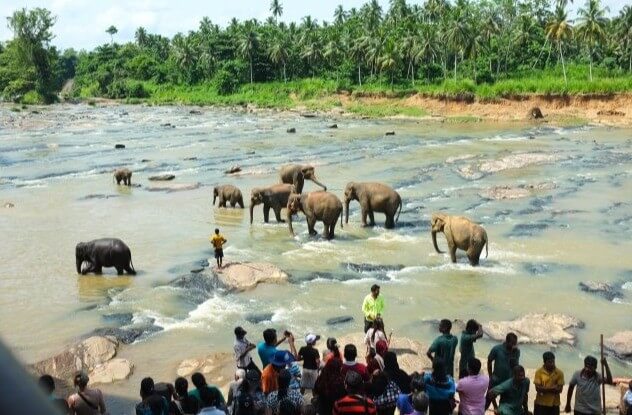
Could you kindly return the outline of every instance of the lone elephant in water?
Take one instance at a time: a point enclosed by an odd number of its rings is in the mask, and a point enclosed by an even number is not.
[[[268,223],[269,219],[269,211],[271,208],[274,212],[277,222],[285,222],[281,217],[281,210],[287,206],[289,198],[293,188],[293,185],[289,184],[278,184],[262,188],[256,188],[251,190],[250,215],[250,222],[252,225],[253,219],[253,211],[254,207],[260,204],[263,204],[264,223]]]
[[[115,181],[116,181],[117,185],[120,185],[121,181],[123,181],[124,185],[131,186],[131,183],[132,171],[126,168],[115,169],[113,176]]]
[[[329,240],[334,238],[334,229],[339,217],[341,221],[341,228],[343,228],[342,219],[343,206],[339,198],[333,194],[323,191],[317,191],[304,194],[291,194],[287,206],[287,217],[290,233],[294,235],[292,223],[292,215],[299,211],[303,212],[307,220],[308,230],[310,235],[316,235],[315,227],[316,221],[322,221],[324,225],[323,237]]]
[[[229,202],[231,207],[238,205],[243,209],[244,205],[242,194],[240,190],[236,187],[232,185],[221,185],[214,187],[213,193],[213,205],[215,205],[216,199],[219,199],[218,203],[218,207],[226,207],[227,202]]]
[[[103,267],[115,267],[119,275],[123,275],[123,270],[132,275],[136,275],[131,258],[131,252],[127,245],[119,239],[113,238],[103,238],[87,242],[81,242],[76,245],[76,265],[77,273],[84,275],[90,272],[101,274]],[[81,266],[85,261],[88,265]]]
[[[375,226],[374,212],[384,213],[386,216],[385,228],[389,229],[394,228],[395,224],[398,219],[401,212],[402,202],[400,195],[390,187],[382,183],[370,182],[349,182],[346,186],[344,192],[344,203],[346,212],[345,219],[345,223],[348,223],[349,213],[349,205],[351,200],[355,200],[359,201],[361,207],[362,221],[362,226],[371,226]],[[370,221],[367,225],[367,215]],[[397,218],[394,217],[397,213]]]
[[[456,248],[466,251],[470,263],[473,267],[478,265],[480,256],[484,247],[486,247],[486,258],[488,254],[488,240],[486,231],[483,227],[473,222],[468,218],[461,216],[451,216],[441,213],[433,213],[431,221],[431,232],[433,244],[436,252],[443,253],[438,247],[436,237],[437,232],[442,232],[445,234],[452,262],[456,264]]]
[[[308,165],[302,165],[295,164],[291,165],[288,165],[281,167],[280,174],[281,183],[293,184],[295,188],[295,193],[299,194],[303,192],[304,180],[310,180],[321,187],[326,191],[327,187],[316,179],[314,166]]]

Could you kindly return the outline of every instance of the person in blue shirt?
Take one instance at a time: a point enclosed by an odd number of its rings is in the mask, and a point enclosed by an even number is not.
[[[424,373],[425,390],[429,400],[429,415],[448,415],[453,412],[455,405],[454,395],[456,391],[455,383],[452,377],[448,375],[445,360],[436,357],[433,361],[433,369],[432,373]]]
[[[284,342],[287,338],[289,344],[291,353],[296,357],[297,353],[295,348],[293,335],[289,331],[285,330],[283,338],[277,341],[277,333],[275,329],[266,329],[263,333],[264,341],[258,343],[257,347],[257,351],[262,363],[263,369],[267,366],[277,350],[277,346]]]

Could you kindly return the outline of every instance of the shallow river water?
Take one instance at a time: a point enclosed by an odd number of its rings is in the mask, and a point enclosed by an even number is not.
[[[121,354],[135,362],[136,370],[131,380],[108,388],[124,396],[136,396],[138,380],[147,375],[173,380],[175,367],[182,359],[230,349],[233,326],[242,324],[256,341],[266,326],[338,336],[361,328],[360,304],[371,284],[378,280],[387,303],[386,320],[389,331],[429,343],[436,333],[424,320],[477,318],[481,322],[516,318],[529,312],[561,312],[575,316],[587,324],[578,331],[578,345],[557,347],[559,365],[568,372],[581,366],[580,357],[597,352],[599,335],[632,328],[632,130],[590,126],[562,128],[547,125],[471,124],[452,125],[429,122],[302,118],[298,114],[244,113],[205,109],[201,115],[190,115],[190,107],[99,107],[58,105],[27,116],[0,107],[0,203],[14,202],[15,208],[0,208],[0,332],[3,339],[22,360],[30,362],[49,356],[93,329],[114,324],[107,315],[131,313],[135,322],[149,321],[162,330],[124,348]],[[353,202],[349,225],[337,230],[335,241],[308,236],[304,218],[295,220],[296,238],[290,237],[286,224],[263,224],[261,207],[256,208],[253,226],[249,225],[248,210],[219,209],[211,206],[213,184],[232,183],[242,189],[248,207],[250,188],[278,182],[277,167],[292,162],[314,164],[318,178],[340,197],[347,181],[380,181],[391,185],[402,195],[404,207],[396,230],[384,230],[384,215],[376,214],[377,228],[361,229],[358,204]],[[227,238],[226,260],[270,261],[290,273],[290,284],[263,286],[243,294],[216,293],[207,299],[191,298],[181,290],[163,286],[212,254],[207,238],[216,225]],[[438,210],[469,216],[486,227],[490,241],[489,257],[474,269],[461,252],[455,265],[433,249],[429,231],[430,214]],[[137,277],[117,277],[111,268],[102,277],[76,275],[73,250],[77,242],[108,236],[120,237],[131,247]],[[177,183],[201,182],[199,189],[168,193],[147,191],[149,175],[173,172]],[[523,199],[495,201],[479,194],[494,185],[525,186],[547,184]],[[617,286],[619,293],[613,301],[579,291],[579,281],[600,280]],[[118,187],[112,182],[111,169],[126,166],[135,171],[132,180],[143,187]],[[535,154],[536,164],[493,172],[499,163],[524,153]],[[536,368],[547,346],[522,346],[525,365]],[[355,323],[330,327],[324,321],[340,315],[353,315]],[[241,165],[243,173],[229,178],[222,173],[233,165]],[[631,375],[630,366],[614,362],[616,375]],[[266,322],[251,323],[253,313],[262,315]],[[480,350],[487,350],[493,342],[482,340]],[[116,142],[126,144],[125,150],[114,150]],[[306,191],[318,189],[312,182],[306,182]],[[287,127],[296,127],[297,134],[286,134]],[[439,246],[446,248],[445,238],[439,234]],[[339,129],[326,128],[335,121]],[[397,135],[383,136],[390,129]]]

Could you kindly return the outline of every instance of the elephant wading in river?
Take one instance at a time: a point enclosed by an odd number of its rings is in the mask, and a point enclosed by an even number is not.
[[[300,210],[305,214],[310,235],[316,235],[317,233],[314,228],[317,221],[322,221],[324,225],[323,237],[330,240],[334,238],[334,229],[339,217],[341,221],[341,228],[343,227],[342,220],[342,214],[343,208],[342,203],[338,197],[331,193],[323,191],[317,191],[304,194],[291,194],[287,206],[287,217],[290,233],[294,235],[292,224],[292,215]]]
[[[244,205],[242,194],[240,190],[236,187],[232,185],[223,185],[214,187],[213,194],[213,205],[215,205],[215,200],[219,198],[218,207],[226,207],[227,202],[229,202],[231,207],[238,205],[243,209]]]
[[[116,181],[117,185],[120,185],[121,181],[123,181],[124,185],[131,186],[131,183],[132,171],[126,168],[115,169],[113,176],[114,180]]]
[[[460,216],[451,216],[441,213],[433,213],[431,221],[431,231],[432,239],[435,250],[439,253],[443,253],[438,247],[436,237],[437,232],[443,232],[446,237],[452,262],[456,264],[456,248],[466,251],[470,263],[473,267],[478,265],[480,256],[484,247],[486,247],[486,258],[488,253],[488,240],[486,231],[483,227],[473,222],[468,218]]]
[[[103,238],[87,242],[81,242],[76,245],[76,265],[77,273],[84,275],[91,271],[99,275],[102,271],[102,267],[115,267],[119,275],[123,275],[123,270],[132,275],[136,274],[132,262],[130,250],[126,244],[119,239],[113,238]],[[88,262],[88,266],[82,266],[83,262]]]
[[[269,219],[269,210],[272,208],[274,212],[277,222],[285,222],[281,217],[281,210],[287,206],[289,198],[293,188],[293,185],[289,184],[277,184],[263,188],[256,188],[251,190],[250,215],[250,222],[252,225],[253,219],[253,210],[256,205],[263,204],[264,223],[268,223]]]
[[[345,223],[348,223],[349,213],[349,205],[351,200],[358,200],[361,206],[362,222],[362,226],[367,226],[367,214],[370,221],[369,226],[375,226],[374,212],[384,213],[386,216],[385,228],[394,228],[395,224],[398,219],[401,212],[402,202],[400,195],[390,187],[381,183],[371,182],[349,182],[344,189]],[[397,218],[394,217],[397,213]]]
[[[288,165],[281,167],[280,174],[281,183],[292,184],[295,186],[295,193],[299,194],[302,193],[305,179],[310,180],[321,187],[326,191],[327,187],[316,179],[314,167],[309,165]]]

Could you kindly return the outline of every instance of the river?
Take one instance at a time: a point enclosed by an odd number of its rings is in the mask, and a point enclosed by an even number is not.
[[[578,345],[557,347],[558,363],[568,374],[581,366],[580,357],[598,352],[598,337],[631,328],[632,286],[632,129],[595,126],[557,127],[546,124],[448,123],[418,121],[303,118],[298,114],[201,109],[202,114],[191,114],[188,107],[58,105],[39,109],[37,114],[11,112],[9,106],[0,107],[0,204],[13,203],[13,208],[0,207],[0,309],[1,337],[25,363],[45,358],[93,329],[113,324],[107,315],[131,313],[133,321],[152,321],[160,330],[125,348],[122,353],[137,365],[132,379],[109,388],[123,395],[135,398],[139,379],[147,375],[173,381],[175,368],[182,359],[231,349],[233,326],[242,324],[256,341],[265,327],[337,336],[361,328],[360,305],[371,284],[378,280],[387,303],[386,330],[429,343],[436,334],[426,320],[477,318],[480,322],[511,319],[532,312],[559,312],[573,315],[587,324],[578,331]],[[296,238],[290,237],[286,224],[263,224],[261,207],[256,208],[252,227],[246,210],[211,207],[213,184],[233,183],[243,191],[248,207],[250,188],[278,182],[277,167],[292,162],[313,164],[318,178],[340,197],[347,181],[381,181],[394,187],[404,199],[403,210],[396,230],[384,230],[384,216],[376,213],[376,228],[360,228],[359,205],[353,202],[349,225],[337,230],[335,241],[308,236],[304,218],[295,221]],[[200,302],[165,284],[192,268],[192,263],[211,256],[208,235],[217,226],[227,238],[226,261],[270,261],[291,274],[289,285],[265,285],[243,294],[217,293]],[[430,214],[437,210],[466,215],[483,224],[489,236],[489,256],[473,269],[461,251],[456,265],[433,250],[429,229]],[[121,238],[130,246],[138,276],[117,277],[111,268],[102,276],[77,276],[73,251],[77,242],[109,236]],[[198,189],[170,193],[146,191],[149,175],[173,172],[177,183],[202,183]],[[491,186],[529,186],[544,183],[541,189],[529,189],[529,196],[513,200],[489,200],[479,194]],[[620,290],[613,301],[580,291],[577,283],[588,280],[608,282]],[[524,153],[535,154],[539,163],[494,171],[499,162]],[[142,187],[119,187],[112,183],[112,169],[125,166],[135,171],[131,181]],[[522,359],[529,368],[539,366],[541,353],[550,346],[524,346]],[[353,315],[355,324],[330,327],[324,321],[340,315]],[[614,361],[615,374],[631,376],[631,366]],[[272,322],[247,323],[252,314],[262,314]],[[235,164],[244,170],[229,178],[223,172]],[[480,348],[488,349],[493,343],[482,339]],[[439,246],[446,248],[445,238],[439,234]],[[305,191],[318,189],[308,180]],[[296,127],[296,134],[286,134],[287,127]],[[335,121],[339,129],[326,128]]]

